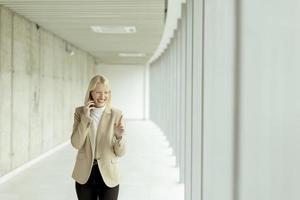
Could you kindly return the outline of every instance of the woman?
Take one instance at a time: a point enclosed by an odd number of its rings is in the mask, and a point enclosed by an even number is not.
[[[119,189],[118,157],[125,155],[124,120],[121,111],[111,107],[111,92],[107,78],[101,75],[97,75],[91,79],[85,98],[85,106],[76,108],[74,116],[74,121],[71,142],[72,146],[78,150],[76,161],[72,176],[75,180],[75,186],[78,200],[96,200],[99,198],[102,200],[117,200]]]

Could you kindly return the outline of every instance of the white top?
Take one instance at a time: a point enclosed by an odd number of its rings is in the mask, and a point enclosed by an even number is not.
[[[102,107],[98,108],[95,108],[91,109],[91,115],[92,119],[97,123],[94,123],[98,126],[100,120],[103,112],[105,108],[106,107]]]
[[[95,131],[91,131],[90,133],[91,133],[90,137],[92,142],[93,158],[94,160],[95,152],[95,144],[97,135],[96,135],[98,131],[97,129],[99,125],[100,120],[102,116],[104,109],[105,111],[105,105],[104,107],[96,108],[91,109],[90,115],[93,120],[93,127]]]

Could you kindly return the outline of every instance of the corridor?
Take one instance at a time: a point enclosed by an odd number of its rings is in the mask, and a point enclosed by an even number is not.
[[[100,165],[107,185],[118,186],[118,164],[120,164],[122,178],[118,200],[300,200],[300,158],[300,55],[300,1],[293,0],[90,0],[0,0],[0,200],[77,200],[74,181],[71,177],[77,152],[70,144],[70,137],[73,129],[72,144],[80,150],[75,175],[79,182],[98,175],[90,174],[85,160],[94,158],[103,161]],[[125,129],[128,141],[123,140],[122,115],[126,121]],[[127,153],[117,163],[116,158],[124,153],[124,143],[127,147]],[[92,143],[83,143],[88,136]],[[115,187],[110,195],[118,194]],[[86,191],[80,191],[86,200]],[[100,124],[99,128],[90,125]]]
[[[122,179],[119,196],[119,200],[136,200],[140,199],[147,200],[165,200],[169,199],[176,200],[184,200],[183,184],[178,184],[179,170],[175,166],[175,158],[172,153],[167,141],[160,129],[149,121],[130,121],[126,122],[127,131],[126,131],[128,143],[127,154],[119,160],[121,169]],[[72,169],[76,156],[76,152],[70,144],[66,143],[55,152],[39,161],[12,178],[4,184],[0,184],[0,200],[7,200],[76,200],[75,184],[71,176]]]

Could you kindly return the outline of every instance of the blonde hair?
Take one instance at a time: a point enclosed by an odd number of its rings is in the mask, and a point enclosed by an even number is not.
[[[110,107],[111,105],[111,91],[109,86],[109,82],[107,78],[105,76],[101,75],[97,75],[95,76],[91,79],[85,96],[84,105],[88,105],[87,104],[91,96],[91,92],[96,88],[97,83],[105,85],[107,88],[109,93],[108,102],[107,102]]]

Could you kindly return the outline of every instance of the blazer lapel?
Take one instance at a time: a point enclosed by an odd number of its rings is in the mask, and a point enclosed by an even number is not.
[[[110,119],[111,111],[110,105],[109,107],[108,104],[103,112],[102,116],[99,123],[98,127],[96,131],[97,132],[96,135],[96,145],[95,145],[97,149],[97,144],[99,144],[101,136],[102,136],[104,130],[105,131],[107,129],[107,125]]]
[[[88,136],[90,141],[92,154],[94,154],[95,146],[94,142],[93,144],[94,138],[95,137],[97,136],[95,134],[97,130],[95,129],[97,128],[95,124],[94,119],[92,122],[91,131],[90,131]]]

